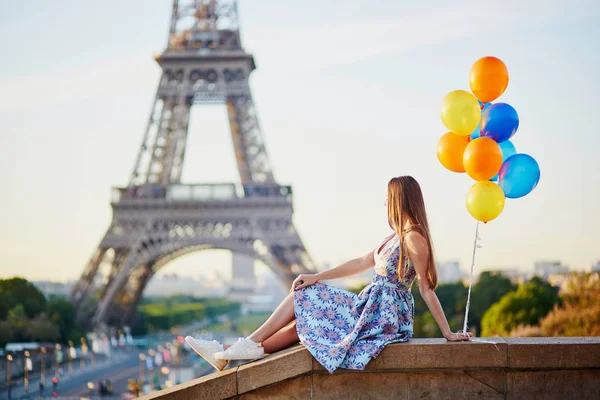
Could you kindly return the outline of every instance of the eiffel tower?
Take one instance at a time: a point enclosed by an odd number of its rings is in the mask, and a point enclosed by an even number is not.
[[[171,260],[191,252],[208,249],[225,249],[260,260],[268,266],[284,284],[289,284],[298,273],[314,271],[314,265],[292,222],[293,206],[291,186],[280,185],[275,181],[259,125],[248,81],[249,74],[256,68],[253,56],[242,49],[236,0],[174,0],[167,48],[156,60],[163,70],[147,126],[127,188],[114,188],[111,203],[113,213],[112,222],[72,291],[70,299],[78,308],[78,317],[90,327],[127,325],[134,319],[136,308],[146,285],[156,272]],[[216,103],[226,104],[234,150],[241,183],[207,184],[182,184],[181,180],[191,106]]]

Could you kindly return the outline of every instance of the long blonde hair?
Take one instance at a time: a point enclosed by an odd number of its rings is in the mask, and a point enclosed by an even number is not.
[[[390,226],[400,238],[400,253],[398,269],[398,276],[402,279],[404,260],[404,237],[407,232],[403,231],[407,220],[410,220],[412,224],[412,230],[419,232],[426,240],[428,244],[428,258],[427,279],[431,289],[437,288],[437,273],[434,259],[432,242],[422,192],[419,184],[412,176],[399,176],[391,179],[388,184],[388,200],[387,204],[388,212],[388,221]]]

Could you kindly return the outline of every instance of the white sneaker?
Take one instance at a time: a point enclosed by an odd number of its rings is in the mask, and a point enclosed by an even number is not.
[[[239,340],[225,351],[217,352],[214,357],[219,360],[249,360],[263,358],[264,356],[264,348],[259,344],[254,342],[248,338],[239,338]]]
[[[220,371],[224,369],[228,363],[228,360],[221,360],[215,358],[215,353],[223,351],[223,347],[220,343],[215,340],[209,341],[200,339],[196,339],[190,336],[186,336],[185,339],[186,343],[199,355],[215,368]]]

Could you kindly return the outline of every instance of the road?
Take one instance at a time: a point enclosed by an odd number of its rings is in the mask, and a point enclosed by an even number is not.
[[[78,400],[82,398],[100,399],[107,400],[128,398],[122,395],[128,392],[128,379],[139,379],[139,353],[146,353],[146,350],[132,349],[131,350],[115,351],[111,359],[97,362],[95,369],[88,363],[84,369],[79,369],[79,362],[74,362],[72,374],[62,374],[57,387],[57,397],[52,396],[53,388],[52,381],[53,373],[47,373],[43,395],[39,398],[39,373],[30,377],[29,392],[25,392],[22,379],[13,380],[11,395],[11,400],[37,399],[49,399]],[[202,368],[194,370],[196,378],[214,372],[213,368],[190,351],[187,359],[192,363],[199,362],[203,363]],[[149,349],[173,340],[176,336],[170,333],[147,336]],[[99,397],[97,388],[98,380],[110,379],[113,389],[113,397]],[[177,332],[181,335],[192,334],[205,326],[206,322],[192,324]],[[8,399],[8,394],[6,390],[0,390],[0,400]],[[93,384],[93,389],[88,388],[88,383]],[[150,375],[145,371],[147,380]]]
[[[127,390],[128,379],[137,379],[139,372],[139,363],[137,353],[130,358],[115,364],[94,370],[90,370],[76,377],[59,383],[57,390],[59,397],[74,398],[97,396],[97,384],[99,379],[109,378],[113,387],[113,393],[118,394],[125,393]],[[92,391],[88,388],[88,382],[92,382],[95,388]]]
[[[46,384],[42,399],[78,400],[84,398],[111,400],[124,399],[123,394],[128,393],[128,379],[139,379],[139,361],[137,352],[131,352],[129,357],[110,363],[106,362],[96,367],[83,370],[74,370],[72,375],[64,375],[60,380],[57,386],[57,397],[52,396],[53,389],[50,376],[46,378]],[[30,380],[30,392],[25,392],[22,382],[14,383],[11,400],[39,400],[39,379]],[[97,389],[98,380],[109,378],[113,387],[113,396],[107,397],[99,397]],[[207,364],[197,373],[197,377],[214,372],[214,367]],[[8,399],[7,391],[0,391],[0,400]],[[88,387],[90,381],[94,386],[93,390]]]
[[[96,368],[89,367],[83,370],[75,369],[71,375],[65,374],[61,377],[57,386],[57,397],[52,397],[53,388],[52,381],[53,374],[47,375],[43,394],[43,398],[79,399],[82,396],[90,396],[90,390],[88,387],[88,382],[92,382],[95,386],[99,380],[105,377],[110,378],[113,385],[114,393],[122,393],[127,390],[128,378],[137,378],[139,362],[137,356],[138,352],[132,352],[129,354],[123,354],[113,360],[97,364]],[[14,382],[11,399],[39,399],[39,378],[30,380],[29,392],[26,392],[21,381]],[[7,391],[0,391],[0,399],[8,399],[8,395]]]

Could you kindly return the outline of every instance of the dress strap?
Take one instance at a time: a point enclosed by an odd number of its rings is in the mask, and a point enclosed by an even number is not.
[[[404,273],[404,271],[408,268],[410,261],[408,254],[406,250],[405,238],[406,234],[414,230],[416,230],[414,225],[404,230],[403,229],[402,234],[400,246],[401,246],[402,261],[403,267],[401,272]]]
[[[393,236],[397,234],[393,233],[392,234],[387,236],[380,244],[375,250],[375,255],[380,255],[382,254],[385,247],[389,244],[392,239],[393,241]]]

